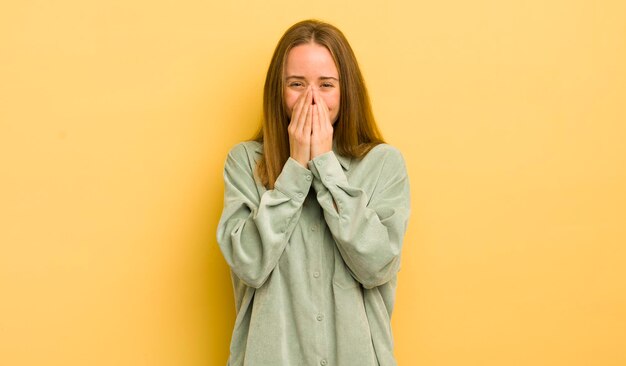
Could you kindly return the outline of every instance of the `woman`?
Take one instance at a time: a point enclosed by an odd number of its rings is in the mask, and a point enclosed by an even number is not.
[[[219,246],[231,270],[237,314],[231,341],[229,365],[289,365],[335,365],[342,366],[395,365],[390,320],[394,302],[401,248],[409,216],[409,182],[403,157],[397,149],[383,142],[374,120],[366,88],[354,54],[343,34],[333,25],[308,19],[291,26],[279,41],[270,64],[264,88],[264,118],[262,126],[254,140],[238,143],[229,151],[224,168],[225,191],[224,206],[217,232]]]

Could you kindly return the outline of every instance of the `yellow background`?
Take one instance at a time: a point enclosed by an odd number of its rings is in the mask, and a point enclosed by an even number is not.
[[[260,120],[262,85],[273,48],[287,26],[313,16],[334,23],[344,31],[355,50],[371,92],[375,114],[387,141],[404,152],[411,180],[413,211],[405,243],[393,324],[397,358],[401,366],[626,365],[626,3],[622,1],[542,0],[516,1],[308,1],[3,1],[0,13],[0,365],[225,365],[235,313],[229,274],[214,237],[223,195],[222,167],[229,147],[253,134]]]

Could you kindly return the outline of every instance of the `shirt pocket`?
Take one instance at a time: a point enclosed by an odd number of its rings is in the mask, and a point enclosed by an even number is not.
[[[346,289],[353,288],[359,286],[359,282],[353,277],[349,270],[336,246],[334,248],[334,265],[333,284],[341,288]]]

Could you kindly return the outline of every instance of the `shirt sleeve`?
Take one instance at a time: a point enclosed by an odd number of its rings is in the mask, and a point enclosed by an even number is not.
[[[353,276],[367,289],[379,286],[391,280],[399,271],[401,248],[410,213],[410,193],[408,176],[404,160],[399,150],[386,144],[386,149],[372,149],[364,159],[368,159],[367,171],[372,171],[368,178],[376,180],[371,197],[355,182],[349,182],[333,150],[320,155],[310,161],[308,165],[314,176],[313,186],[317,194],[317,199],[323,209],[325,219],[334,238],[339,251]]]
[[[312,184],[312,173],[290,156],[277,179],[274,189],[265,191],[260,198],[252,171],[254,164],[250,163],[244,144],[240,143],[229,151],[224,167],[224,205],[217,231],[217,240],[226,261],[236,276],[249,286],[259,288],[266,280],[277,264],[299,219],[304,201]]]

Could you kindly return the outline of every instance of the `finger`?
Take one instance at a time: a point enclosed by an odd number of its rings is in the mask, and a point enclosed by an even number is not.
[[[319,131],[324,131],[325,133],[328,129],[328,126],[329,122],[327,121],[328,117],[328,115],[325,111],[326,109],[324,101],[319,92],[318,93],[317,91],[315,96],[317,101],[316,104],[316,108],[318,111],[318,118],[319,122],[318,127]]]
[[[332,125],[332,121],[330,121],[329,109],[328,108],[324,100],[321,97],[317,99],[319,99],[320,109],[322,117],[323,122],[326,122],[326,124],[331,125]]]
[[[314,123],[315,115],[315,109],[316,109],[314,105],[309,105],[309,107],[308,111],[310,112],[305,120],[305,121],[303,129],[303,134],[310,136],[312,133],[312,126],[315,122]]]
[[[296,126],[303,111],[304,106],[308,89],[304,93],[300,94],[293,108],[292,115],[292,117],[290,123],[294,123]]]
[[[305,104],[307,109],[306,109],[308,113],[307,114],[303,120],[304,124],[303,122],[302,128],[304,129],[306,123],[308,118],[310,124],[310,118],[312,117],[312,113],[313,105],[312,107],[313,95],[313,90],[311,86],[310,85],[306,96]]]
[[[310,103],[313,103],[313,89],[310,89],[311,92],[309,93],[307,102],[308,108],[309,106],[310,113],[304,123],[304,128],[302,132],[306,135],[310,136],[311,134],[311,126],[313,122],[313,112],[315,108],[313,107],[316,107]]]
[[[311,105],[310,106],[309,111],[306,122],[309,126],[314,125],[314,121],[313,120],[315,109],[316,109],[315,106]],[[311,135],[312,131],[310,129],[309,131],[309,135]]]
[[[313,99],[315,103],[313,106],[314,108],[315,119],[314,120],[314,127],[318,132],[320,127],[319,122],[319,118],[323,117],[319,114],[319,92],[316,90],[314,90],[313,95]]]
[[[328,128],[329,123],[325,120],[327,119],[324,113],[324,109],[322,105],[318,104],[316,107],[318,116],[318,125],[317,127],[319,132],[320,138],[324,138],[325,139],[329,134],[329,126]]]
[[[296,131],[301,132],[303,131],[305,121],[307,117],[308,111],[310,109],[310,105],[311,104],[306,101],[311,97],[309,95],[311,91],[310,92],[310,88],[307,88],[307,91],[303,94],[301,103],[302,103],[300,115],[299,113],[298,118],[296,121]]]
[[[303,113],[302,113],[298,122],[297,129],[298,132],[304,134],[307,122],[310,118],[310,115],[312,110],[311,106],[307,104],[304,108]]]
[[[318,128],[320,131],[324,131],[326,130],[325,125],[326,125],[325,118],[322,105],[319,103],[315,106],[317,107],[316,109],[318,117]]]

